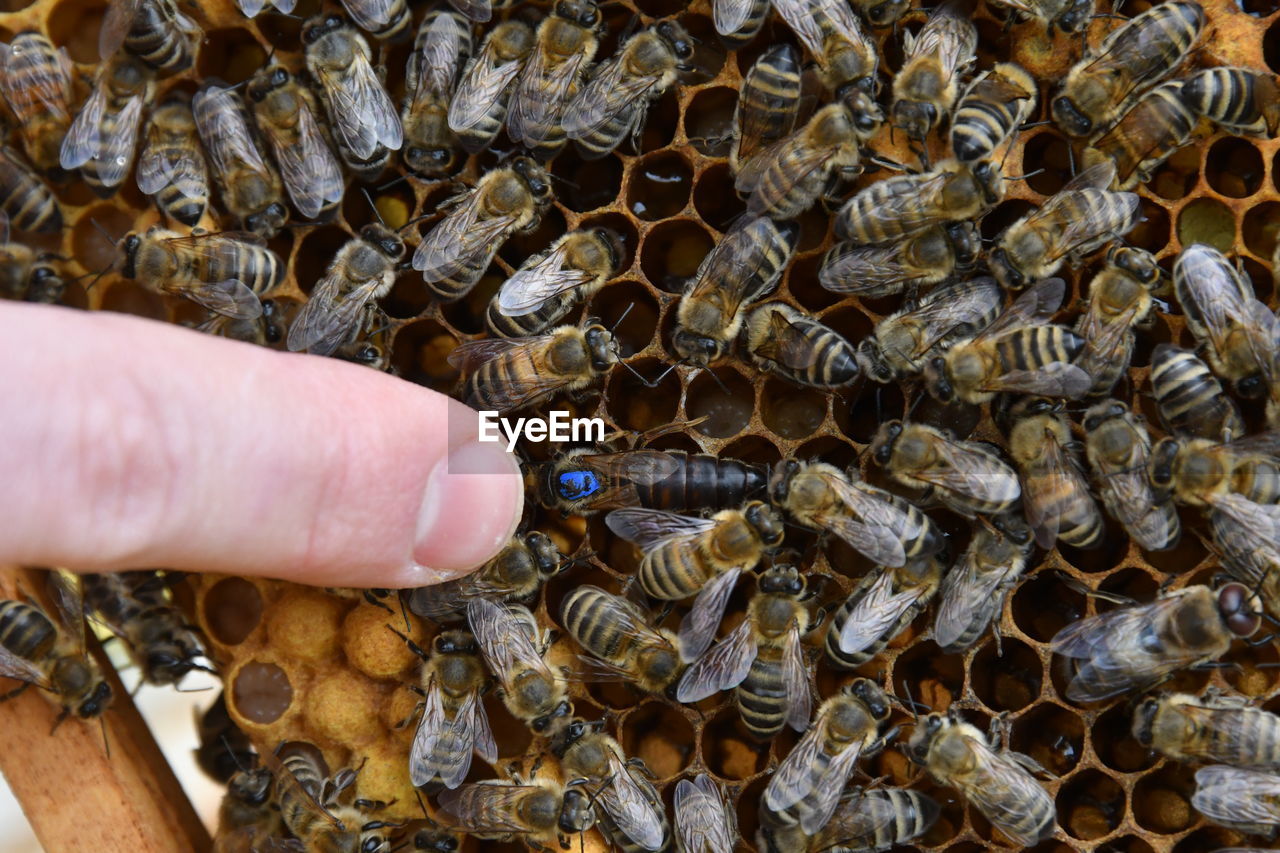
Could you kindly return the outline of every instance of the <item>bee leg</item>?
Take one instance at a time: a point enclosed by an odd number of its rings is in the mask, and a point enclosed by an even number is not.
[[[993,747],[998,751],[1005,749],[1008,743],[1010,735],[1010,725],[1008,721],[1008,712],[1003,712],[993,717],[988,728],[988,738],[991,742]]]
[[[50,735],[52,736],[58,728],[70,715],[70,709],[64,707],[60,714],[56,718],[50,730]]]
[[[394,611],[384,602],[381,599],[389,595],[391,591],[383,589],[365,589],[363,592],[363,597],[366,602],[374,606],[385,610],[389,613],[394,614]]]
[[[10,699],[15,698],[32,686],[30,682],[21,682],[17,688],[0,695],[0,703]]]
[[[802,635],[807,635],[820,628],[825,620],[827,613],[826,607],[819,607],[814,613],[809,623],[802,632]]]
[[[1022,753],[1006,749],[1004,754],[1032,774],[1046,778],[1058,778],[1050,771],[1033,758]]]
[[[656,776],[647,766],[641,758],[632,757],[627,759],[624,766],[638,770],[650,779],[657,780]]]

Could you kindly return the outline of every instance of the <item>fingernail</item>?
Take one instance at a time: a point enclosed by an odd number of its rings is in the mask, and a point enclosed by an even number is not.
[[[429,474],[418,518],[413,556],[420,572],[436,573],[441,581],[464,574],[493,556],[513,535],[519,523],[523,504],[523,489],[518,461],[498,443],[471,441],[452,450]]]

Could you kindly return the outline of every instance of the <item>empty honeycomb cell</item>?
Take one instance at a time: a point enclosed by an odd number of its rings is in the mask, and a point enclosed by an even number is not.
[[[421,274],[413,270],[405,270],[398,274],[390,292],[379,303],[379,307],[390,317],[396,319],[412,319],[418,317],[428,309],[432,301],[431,294],[424,285]]]
[[[734,190],[734,180],[726,163],[717,163],[707,168],[700,176],[695,186],[693,197],[695,209],[703,222],[722,232],[726,231],[735,220],[742,215],[744,209]]]
[[[814,389],[800,387],[778,379],[771,378],[766,380],[761,398],[761,419],[765,427],[784,439],[803,439],[814,433],[822,424],[826,417],[828,396]]]
[[[959,655],[944,655],[932,640],[916,643],[901,654],[893,664],[893,683],[904,686],[894,691],[905,698],[903,691],[908,685],[912,694],[911,699],[929,707],[932,711],[944,711],[962,694],[965,676],[963,660]]]
[[[115,281],[107,290],[100,304],[102,310],[128,314],[155,320],[166,320],[166,310],[163,298],[157,294],[151,292],[132,282],[124,281]]]
[[[347,614],[342,624],[342,647],[348,663],[373,678],[386,679],[396,678],[417,665],[421,661],[409,648],[403,639],[389,628],[406,634],[421,646],[425,644],[420,622],[416,619],[407,621],[398,613],[389,615],[386,609],[362,601]],[[391,606],[398,610],[398,604],[393,597]]]
[[[1026,180],[1028,188],[1047,196],[1056,193],[1071,179],[1072,169],[1071,152],[1061,134],[1054,130],[1047,129],[1034,135],[1024,143],[1023,156],[1023,168],[1030,175]]]
[[[82,206],[89,206],[100,199],[84,181],[77,180],[59,181],[51,181],[47,184],[62,205]]]
[[[1265,303],[1270,299],[1274,286],[1274,280],[1271,270],[1266,266],[1248,257],[1241,255],[1238,259],[1245,275],[1252,286],[1257,298]]]
[[[758,805],[770,778],[766,775],[755,779],[749,784],[742,787],[736,798],[736,811],[735,815],[740,836],[743,840],[753,841],[760,825]]]
[[[686,8],[686,12],[682,17],[682,23],[696,42],[695,51],[691,61],[691,68],[684,76],[684,82],[688,86],[704,83],[716,77],[724,66],[728,58],[728,54],[723,43],[716,32],[710,18]]]
[[[1056,800],[1059,824],[1072,836],[1084,840],[1093,840],[1109,834],[1118,827],[1124,815],[1125,805],[1125,792],[1115,781],[1096,769],[1087,769],[1075,775],[1059,789]]]
[[[1140,199],[1141,219],[1126,236],[1126,241],[1132,245],[1154,253],[1158,252],[1168,244],[1170,236],[1170,219],[1168,211],[1159,204],[1144,197]]]
[[[66,48],[73,62],[86,64],[99,62],[98,36],[108,3],[95,0],[60,0],[47,15],[48,38],[57,46]]]
[[[659,308],[648,288],[635,281],[617,281],[610,284],[596,295],[590,303],[589,312],[614,333],[621,356],[627,357],[646,348],[652,340],[658,324]]]
[[[622,272],[632,268],[639,242],[639,237],[636,227],[630,219],[617,212],[595,214],[585,217],[578,224],[578,229],[607,228],[616,234],[621,244],[622,251],[618,261],[617,271]]]
[[[623,165],[616,153],[594,160],[583,160],[573,148],[567,148],[552,161],[551,168],[557,199],[572,211],[587,212],[612,204],[619,195],[623,173]]]
[[[320,662],[337,655],[341,640],[340,631],[346,602],[331,595],[304,587],[300,587],[289,591],[274,603],[267,615],[267,635],[273,646],[292,659]]]
[[[805,460],[820,459],[838,468],[845,468],[857,465],[859,450],[846,442],[832,436],[824,435],[806,441],[793,451],[791,455],[796,458]]]
[[[700,371],[690,382],[686,396],[686,411],[690,419],[705,418],[694,428],[702,434],[718,438],[727,438],[737,435],[745,428],[754,410],[754,393],[751,383],[736,369],[725,366]]]
[[[646,153],[664,148],[671,144],[679,121],[679,97],[676,89],[672,88],[665,92],[649,105],[647,116],[639,138],[639,153]],[[627,150],[631,148],[629,140],[625,145]]]
[[[709,157],[727,157],[732,137],[734,112],[736,107],[738,94],[735,89],[727,87],[710,87],[695,94],[684,114],[684,134],[696,150]],[[727,166],[722,165],[712,168],[723,168],[727,173]],[[699,177],[700,184],[706,177]]]
[[[1158,581],[1148,572],[1142,569],[1133,567],[1120,570],[1106,577],[1098,586],[1101,592],[1122,596],[1136,602],[1148,602],[1155,598],[1159,585]],[[1119,606],[1127,606],[1101,598],[1096,599],[1096,607],[1099,612],[1109,611]]]
[[[617,573],[626,576],[634,576],[639,564],[639,550],[629,542],[613,534],[605,524],[602,515],[589,520],[588,531],[588,539],[593,552],[600,555],[600,559]]]
[[[445,390],[457,380],[458,373],[447,361],[448,354],[458,346],[458,338],[443,326],[433,320],[425,320],[407,324],[398,331],[392,350],[392,364],[400,376],[410,381],[439,390]]]
[[[254,22],[262,38],[280,53],[299,51],[301,47],[300,35],[303,20],[316,13],[313,11],[304,11],[304,3],[299,3],[295,9],[294,14],[289,16],[272,14],[273,8],[268,6],[263,13],[256,17]]]
[[[369,679],[351,670],[335,669],[314,680],[310,685],[305,698],[304,712],[309,730],[323,740],[351,745],[367,745],[381,736],[382,732],[378,713],[383,695]]]
[[[1036,641],[1047,642],[1062,628],[1083,616],[1085,612],[1085,598],[1082,593],[1066,585],[1059,576],[1048,572],[1041,572],[1031,576],[1018,586],[1012,597],[1011,610],[1014,622],[1021,631]]]
[[[1029,756],[1055,776],[1061,777],[1071,772],[1079,763],[1082,757],[1086,733],[1085,726],[1080,716],[1072,711],[1052,703],[1042,703],[1012,721],[1011,748]]]
[[[792,296],[806,309],[813,312],[818,312],[828,308],[841,301],[841,296],[822,287],[817,276],[822,262],[822,255],[809,255],[795,258],[785,276],[786,287]]]
[[[202,598],[202,626],[216,642],[226,645],[236,645],[243,642],[261,622],[264,606],[262,596],[255,584],[243,578],[228,577],[219,580],[206,590]]]
[[[1205,156],[1205,176],[1211,188],[1223,195],[1234,198],[1242,198],[1250,196],[1257,192],[1263,181],[1265,168],[1263,158],[1252,141],[1235,137],[1226,137],[1214,142]]]
[[[251,661],[241,666],[231,677],[230,706],[239,717],[251,723],[266,725],[276,722],[289,708],[293,700],[293,688],[285,671],[274,663]]]
[[[1199,180],[1201,159],[1199,150],[1194,145],[1177,149],[1153,174],[1147,186],[1162,199],[1175,200],[1183,198],[1193,191]]]
[[[197,60],[197,70],[201,78],[216,78],[232,85],[247,80],[265,64],[266,52],[248,29],[236,27],[206,31]]]
[[[602,681],[588,684],[587,689],[588,695],[601,706],[614,712],[621,712],[634,707],[640,694],[635,689],[624,683],[616,681]],[[628,750],[628,755],[634,754]]]
[[[1242,225],[1242,234],[1246,248],[1257,256],[1270,259],[1277,243],[1277,233],[1280,229],[1280,203],[1268,202],[1250,208],[1245,214]]]
[[[1041,662],[1037,654],[1026,644],[1012,638],[1004,638],[998,655],[995,642],[988,642],[977,653],[970,668],[970,681],[972,689],[986,707],[998,712],[1021,710],[1040,696],[1043,674]]]
[[[626,716],[621,725],[619,741],[628,756],[642,759],[651,773],[660,780],[666,780],[678,774],[687,766],[695,748],[695,733],[688,719],[669,705],[659,702],[650,702],[635,708]]]
[[[730,458],[770,467],[782,458],[782,453],[774,444],[761,436],[753,435],[748,435],[737,439],[725,446],[719,455],[725,458]]]
[[[1129,539],[1121,524],[1104,514],[1104,534],[1100,543],[1088,549],[1076,548],[1059,543],[1058,549],[1063,558],[1073,566],[1085,572],[1098,572],[1105,571],[1118,565],[1126,558],[1129,548]]]
[[[134,228],[135,219],[133,215],[111,204],[98,204],[77,219],[72,229],[71,246],[73,257],[85,270],[97,272],[106,269],[118,261],[120,254],[115,241],[123,237]]]
[[[1214,199],[1204,197],[1195,199],[1186,205],[1178,215],[1177,224],[1177,236],[1183,246],[1199,243],[1210,245],[1224,252],[1230,252],[1235,238],[1235,223],[1233,214],[1225,205]]]
[[[1024,199],[1007,199],[995,207],[981,222],[980,231],[983,237],[988,240],[995,240],[1008,227],[1038,206]]]
[[[342,246],[351,238],[351,234],[338,225],[329,225],[314,229],[303,237],[293,263],[294,279],[300,289],[309,295],[313,287],[324,275],[326,269]]]
[[[680,398],[680,381],[675,371],[665,372],[663,362],[649,358],[639,358],[627,363],[635,371],[614,371],[609,378],[607,388],[609,414],[617,425],[625,429],[644,431],[672,423],[676,415]],[[651,385],[660,375],[662,379]]]
[[[727,780],[747,780],[765,768],[768,759],[769,744],[757,742],[747,734],[741,724],[739,712],[735,703],[730,700],[704,724],[701,746],[703,759],[710,771]]]
[[[1166,764],[1161,768],[1141,778],[1134,787],[1131,806],[1134,818],[1141,827],[1160,833],[1173,833],[1186,829],[1194,819],[1195,815],[1190,803],[1191,796],[1195,789],[1194,774],[1196,768],[1175,764]]]
[[[686,159],[674,150],[645,157],[631,167],[631,181],[626,190],[627,205],[634,215],[643,220],[655,221],[670,218],[683,210],[688,203],[692,186],[692,170]]]
[[[797,244],[797,252],[801,253],[814,251],[823,245],[831,228],[831,213],[826,209],[824,200],[820,199],[816,204],[801,212],[796,219],[800,226],[799,238]]]
[[[712,248],[713,240],[710,234],[701,226],[694,222],[685,220],[672,220],[655,225],[643,235],[643,245],[641,249],[641,267],[649,284],[670,293],[682,293],[689,278],[694,276],[701,261]]]

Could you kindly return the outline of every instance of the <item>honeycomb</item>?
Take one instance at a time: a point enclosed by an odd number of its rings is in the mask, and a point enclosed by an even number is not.
[[[484,308],[502,280],[527,257],[569,229],[604,225],[623,235],[627,251],[618,274],[573,317],[596,316],[615,329],[626,361],[640,376],[659,377],[670,363],[669,339],[683,282],[741,211],[727,162],[728,134],[741,77],[768,45],[795,39],[775,15],[742,50],[725,50],[713,31],[708,0],[628,0],[603,6],[607,30],[597,55],[610,56],[637,12],[644,22],[676,14],[699,42],[693,74],[654,103],[638,145],[588,163],[568,148],[551,163],[557,197],[536,231],[510,239],[472,294],[451,305],[432,301],[417,272],[405,271],[381,304],[391,321],[379,337],[396,374],[447,393],[458,378],[445,358],[457,343],[482,333]],[[1207,583],[1218,568],[1199,538],[1199,517],[1184,512],[1186,533],[1173,551],[1145,554],[1109,518],[1104,546],[1089,552],[1062,547],[1042,555],[1002,613],[1003,656],[989,636],[963,655],[943,655],[926,635],[931,610],[859,672],[938,710],[957,705],[976,726],[1007,714],[1014,748],[1030,754],[1058,777],[1044,783],[1056,801],[1061,832],[1036,850],[1201,851],[1243,842],[1236,833],[1206,824],[1189,806],[1193,769],[1150,756],[1131,738],[1125,701],[1081,708],[1063,698],[1065,682],[1046,645],[1058,628],[1097,609],[1078,584],[1148,600],[1162,584]],[[422,818],[405,760],[413,728],[396,728],[414,709],[417,659],[385,625],[401,618],[356,596],[260,579],[208,576],[194,579],[196,613],[226,683],[232,714],[261,750],[295,739],[320,746],[331,767],[359,766],[358,795],[391,803],[379,817],[408,821]],[[625,432],[691,422],[656,439],[653,445],[768,463],[786,457],[819,458],[842,467],[860,461],[880,420],[902,417],[921,389],[861,382],[834,395],[797,387],[734,360],[701,372],[679,365],[649,389],[631,372],[615,369],[580,411]],[[1280,142],[1211,132],[1204,127],[1139,190],[1144,220],[1127,238],[1168,266],[1185,243],[1204,241],[1240,259],[1262,300],[1277,306],[1271,263],[1280,227]],[[607,720],[627,753],[645,760],[669,809],[675,781],[706,772],[727,786],[747,849],[758,825],[756,806],[770,772],[797,742],[789,730],[763,745],[745,736],[728,692],[690,707],[613,684],[573,684],[576,713]],[[156,100],[212,75],[237,84],[274,56],[299,66],[301,21],[268,13],[247,21],[229,0],[216,0],[194,12],[207,32],[195,69],[161,80]],[[80,181],[54,187],[69,225],[61,234],[31,237],[32,244],[67,257],[70,276],[94,273],[115,259],[110,239],[158,220],[149,201],[129,179],[113,199],[99,199]],[[828,216],[818,205],[800,217],[799,249],[776,295],[857,342],[898,305],[896,299],[861,300],[825,291],[816,270],[832,240]],[[585,581],[617,591],[635,569],[635,554],[602,524],[531,509],[527,518],[571,555],[593,553],[547,583],[534,609],[541,622],[554,626],[563,595]],[[1280,70],[1280,15],[1273,0],[1201,0],[1211,23],[1192,63]],[[1047,118],[1046,95],[1080,54],[1078,41],[1048,36],[1039,22],[1011,22],[990,0],[977,4],[978,69],[1009,59],[1031,70],[1041,84],[1039,118]],[[1024,130],[1003,164],[1006,175],[1037,174],[1009,184],[1008,198],[980,223],[988,239],[1061,187],[1071,176],[1067,144],[1052,124]],[[289,264],[290,274],[272,298],[295,311],[342,242],[375,217],[364,194],[349,190],[333,223],[288,228],[269,243]],[[0,40],[35,27],[66,48],[88,87],[104,0],[0,0]],[[868,775],[930,792],[943,806],[942,816],[917,849],[957,853],[1008,844],[952,790],[937,787],[891,748],[864,767]],[[66,304],[188,324],[203,320],[198,309],[110,274],[90,289],[83,278],[67,287]],[[1228,686],[1280,710],[1280,656],[1273,645],[1239,646],[1228,656],[1239,668],[1183,673],[1169,687],[1197,691],[1209,684]],[[1195,346],[1175,304],[1164,306],[1151,329],[1139,330],[1132,370],[1116,391],[1159,432],[1155,408],[1146,391],[1150,350],[1161,341]],[[425,229],[457,186],[449,181],[392,180],[389,172],[372,195],[379,215],[395,228],[425,214]],[[787,547],[811,556],[810,576],[827,577],[823,598],[838,602],[871,565],[837,539],[817,549],[814,534],[788,528]],[[490,695],[485,701],[503,765],[529,762],[544,747]],[[998,435],[985,407],[964,423],[925,400],[912,415],[984,439]],[[1065,273],[1071,293],[1059,321],[1073,323],[1098,258]],[[817,697],[828,697],[851,676],[828,667],[816,641],[810,651]],[[393,98],[400,98],[408,44],[378,46]],[[471,183],[500,159],[492,149],[468,159],[458,179]],[[901,65],[901,38],[881,29],[882,70]],[[913,155],[883,131],[871,146],[891,159],[914,163]],[[959,554],[968,532],[950,516],[933,512]],[[753,585],[743,582],[728,607],[727,626],[741,619]],[[425,648],[431,629],[410,616],[410,636]],[[560,638],[551,657],[567,663],[576,649]],[[1088,31],[1095,44],[1116,22],[1101,18]],[[915,7],[899,28],[918,30],[925,14]],[[894,491],[882,471],[863,470],[868,481]],[[301,0],[301,19],[319,11],[319,0]],[[1122,10],[1131,16],[1149,7],[1147,0],[1132,0]],[[858,189],[885,174],[871,170],[851,186]],[[476,761],[472,780],[494,773]],[[945,155],[938,139],[929,143],[935,160]],[[1262,414],[1245,406],[1255,428]]]

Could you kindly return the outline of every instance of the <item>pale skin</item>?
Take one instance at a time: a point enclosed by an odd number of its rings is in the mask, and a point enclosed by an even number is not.
[[[394,377],[339,360],[280,352],[126,315],[0,302],[0,564],[55,566],[84,571],[155,568],[270,576],[314,585],[394,588],[422,586],[464,575],[498,552],[518,526],[524,497],[517,463],[501,443],[477,443],[478,417],[461,403]]]

